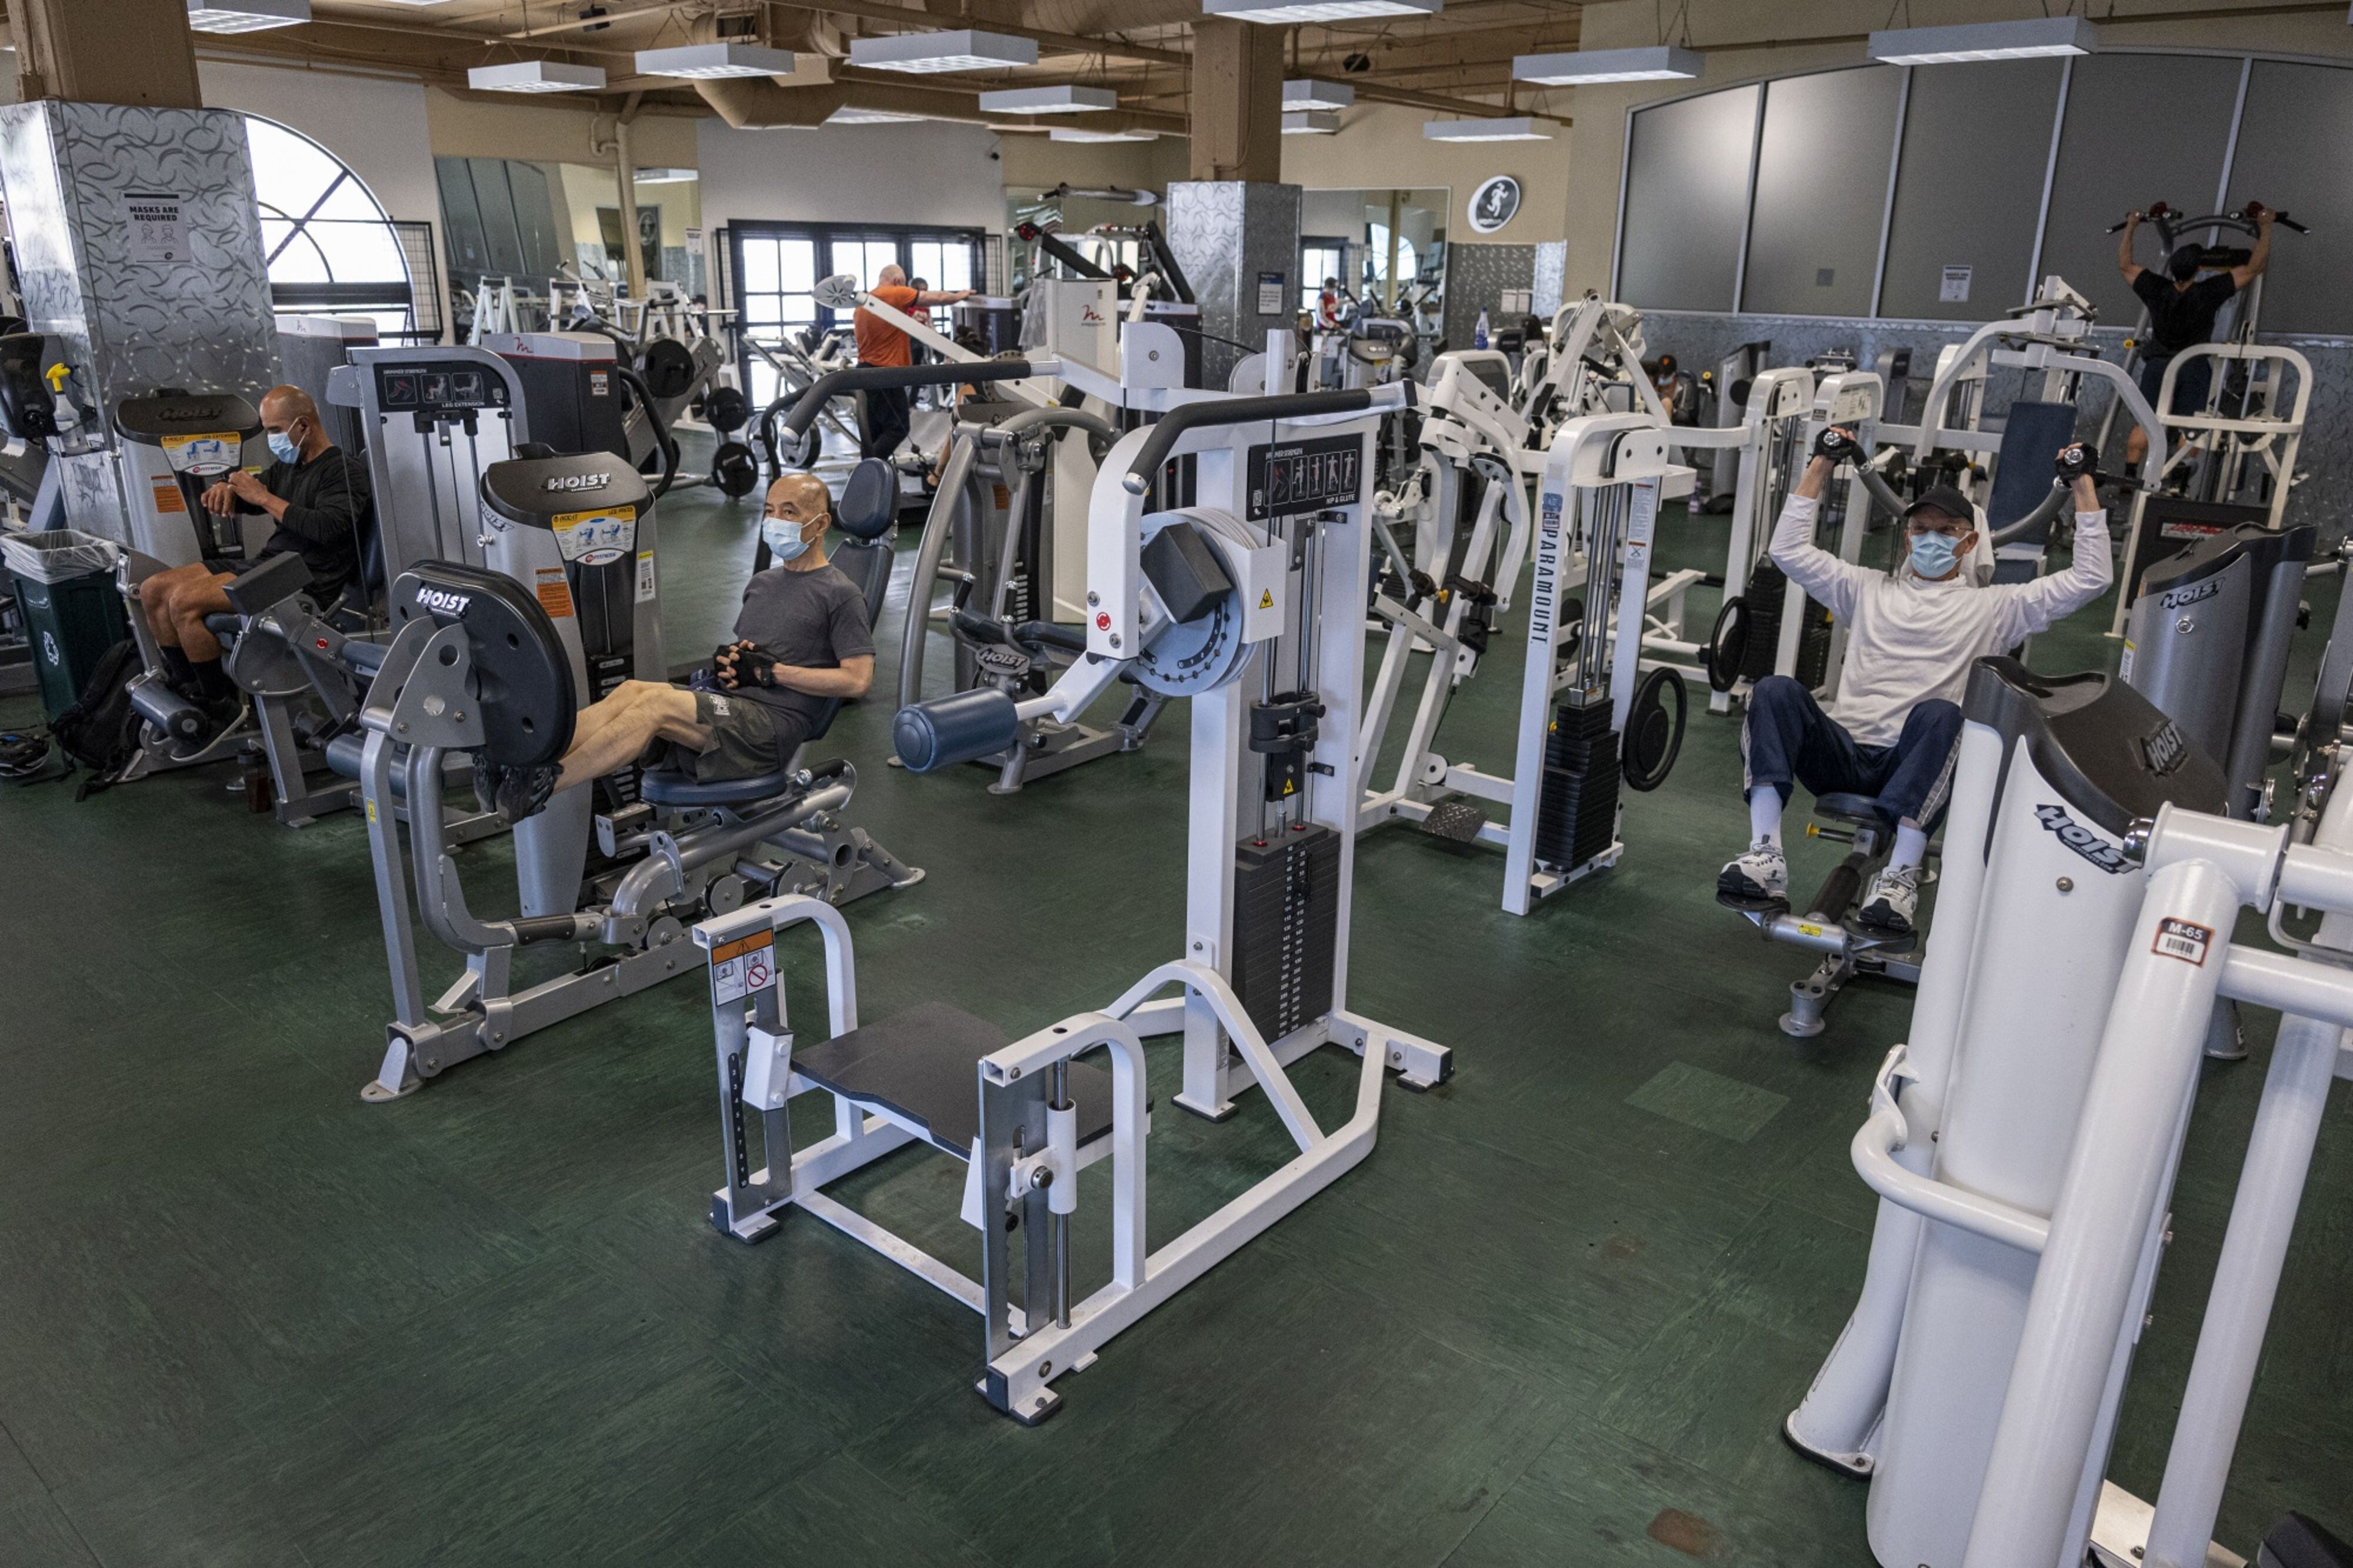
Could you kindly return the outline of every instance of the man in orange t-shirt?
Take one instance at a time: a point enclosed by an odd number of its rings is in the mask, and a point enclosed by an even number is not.
[[[907,388],[867,388],[862,446],[862,456],[889,458],[908,436],[911,426]],[[853,315],[857,355],[860,366],[906,366],[912,363],[911,342],[905,331],[860,307]],[[883,268],[871,294],[879,301],[902,312],[918,306],[956,303],[974,296],[974,291],[920,290],[907,286],[904,270],[894,264]]]

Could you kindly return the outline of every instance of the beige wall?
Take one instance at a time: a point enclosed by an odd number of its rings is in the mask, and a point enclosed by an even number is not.
[[[1559,127],[1553,140],[1465,145],[1430,142],[1420,131],[1431,112],[1398,106],[1359,106],[1342,113],[1342,131],[1333,135],[1293,135],[1283,139],[1283,180],[1311,188],[1448,187],[1453,208],[1445,220],[1450,239],[1507,244],[1531,244],[1562,237],[1576,131]],[[1461,210],[1482,182],[1496,174],[1514,174],[1522,185],[1522,207],[1511,223],[1491,234],[1472,233]]]
[[[1806,43],[1808,37],[1852,35],[1882,26],[1886,12],[1852,0],[1777,0],[1767,8],[1745,0],[1689,0],[1691,39],[1705,50],[1706,72],[1698,82],[1616,84],[1556,90],[1546,101],[1577,120],[1576,155],[1567,173],[1565,228],[1545,237],[1568,239],[1566,286],[1570,292],[1608,287],[1628,109],[1636,105],[1695,90],[1803,71],[1867,63],[1864,42]],[[2104,26],[2103,44],[2119,47],[2219,48],[2340,58],[2353,56],[2353,30],[2339,11]],[[1583,47],[1596,49],[1644,46],[1659,42],[1652,0],[1609,0],[1582,9]],[[2042,16],[2040,0],[1938,0],[1917,7],[1920,26]]]
[[[429,87],[426,90],[426,113],[435,155],[513,158],[547,163],[610,163],[610,157],[592,152],[592,134],[611,135],[612,117],[540,104],[492,101],[489,95],[461,95]],[[633,122],[633,156],[639,166],[696,166],[698,119],[647,112]]]

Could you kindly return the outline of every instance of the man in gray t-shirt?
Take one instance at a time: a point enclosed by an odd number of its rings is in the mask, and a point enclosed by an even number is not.
[[[866,696],[872,684],[874,647],[862,594],[826,556],[822,539],[831,521],[828,491],[812,474],[783,475],[770,486],[761,529],[777,565],[754,575],[747,586],[732,642],[717,652],[705,689],[687,689],[659,682],[628,681],[577,715],[573,741],[559,766],[503,770],[494,786],[498,811],[511,822],[540,810],[553,793],[611,773],[662,741],[670,743],[670,764],[708,783],[774,772],[816,729],[836,700]]]

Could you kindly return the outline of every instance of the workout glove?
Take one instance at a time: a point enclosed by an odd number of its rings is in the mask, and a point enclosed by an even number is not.
[[[1813,449],[1813,456],[1831,458],[1833,462],[1852,462],[1860,465],[1866,461],[1866,456],[1861,445],[1853,437],[1836,426],[1827,426],[1818,436]]]
[[[2056,456],[2055,469],[2057,479],[2071,484],[2078,478],[2089,476],[2097,483],[2101,477],[2096,468],[2096,453],[2084,443],[2078,442],[2063,447]]]

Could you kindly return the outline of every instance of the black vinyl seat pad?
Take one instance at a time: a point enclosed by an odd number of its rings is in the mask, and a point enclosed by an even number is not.
[[[882,1107],[922,1131],[928,1142],[958,1159],[969,1160],[979,1133],[978,1060],[1010,1043],[1000,1028],[947,1004],[934,1001],[855,1029],[820,1044],[793,1050],[792,1068],[801,1077],[842,1098]],[[1113,1081],[1110,1072],[1089,1062],[1071,1062],[1068,1081],[1078,1112],[1078,1141],[1082,1147],[1107,1135],[1113,1127]]]

